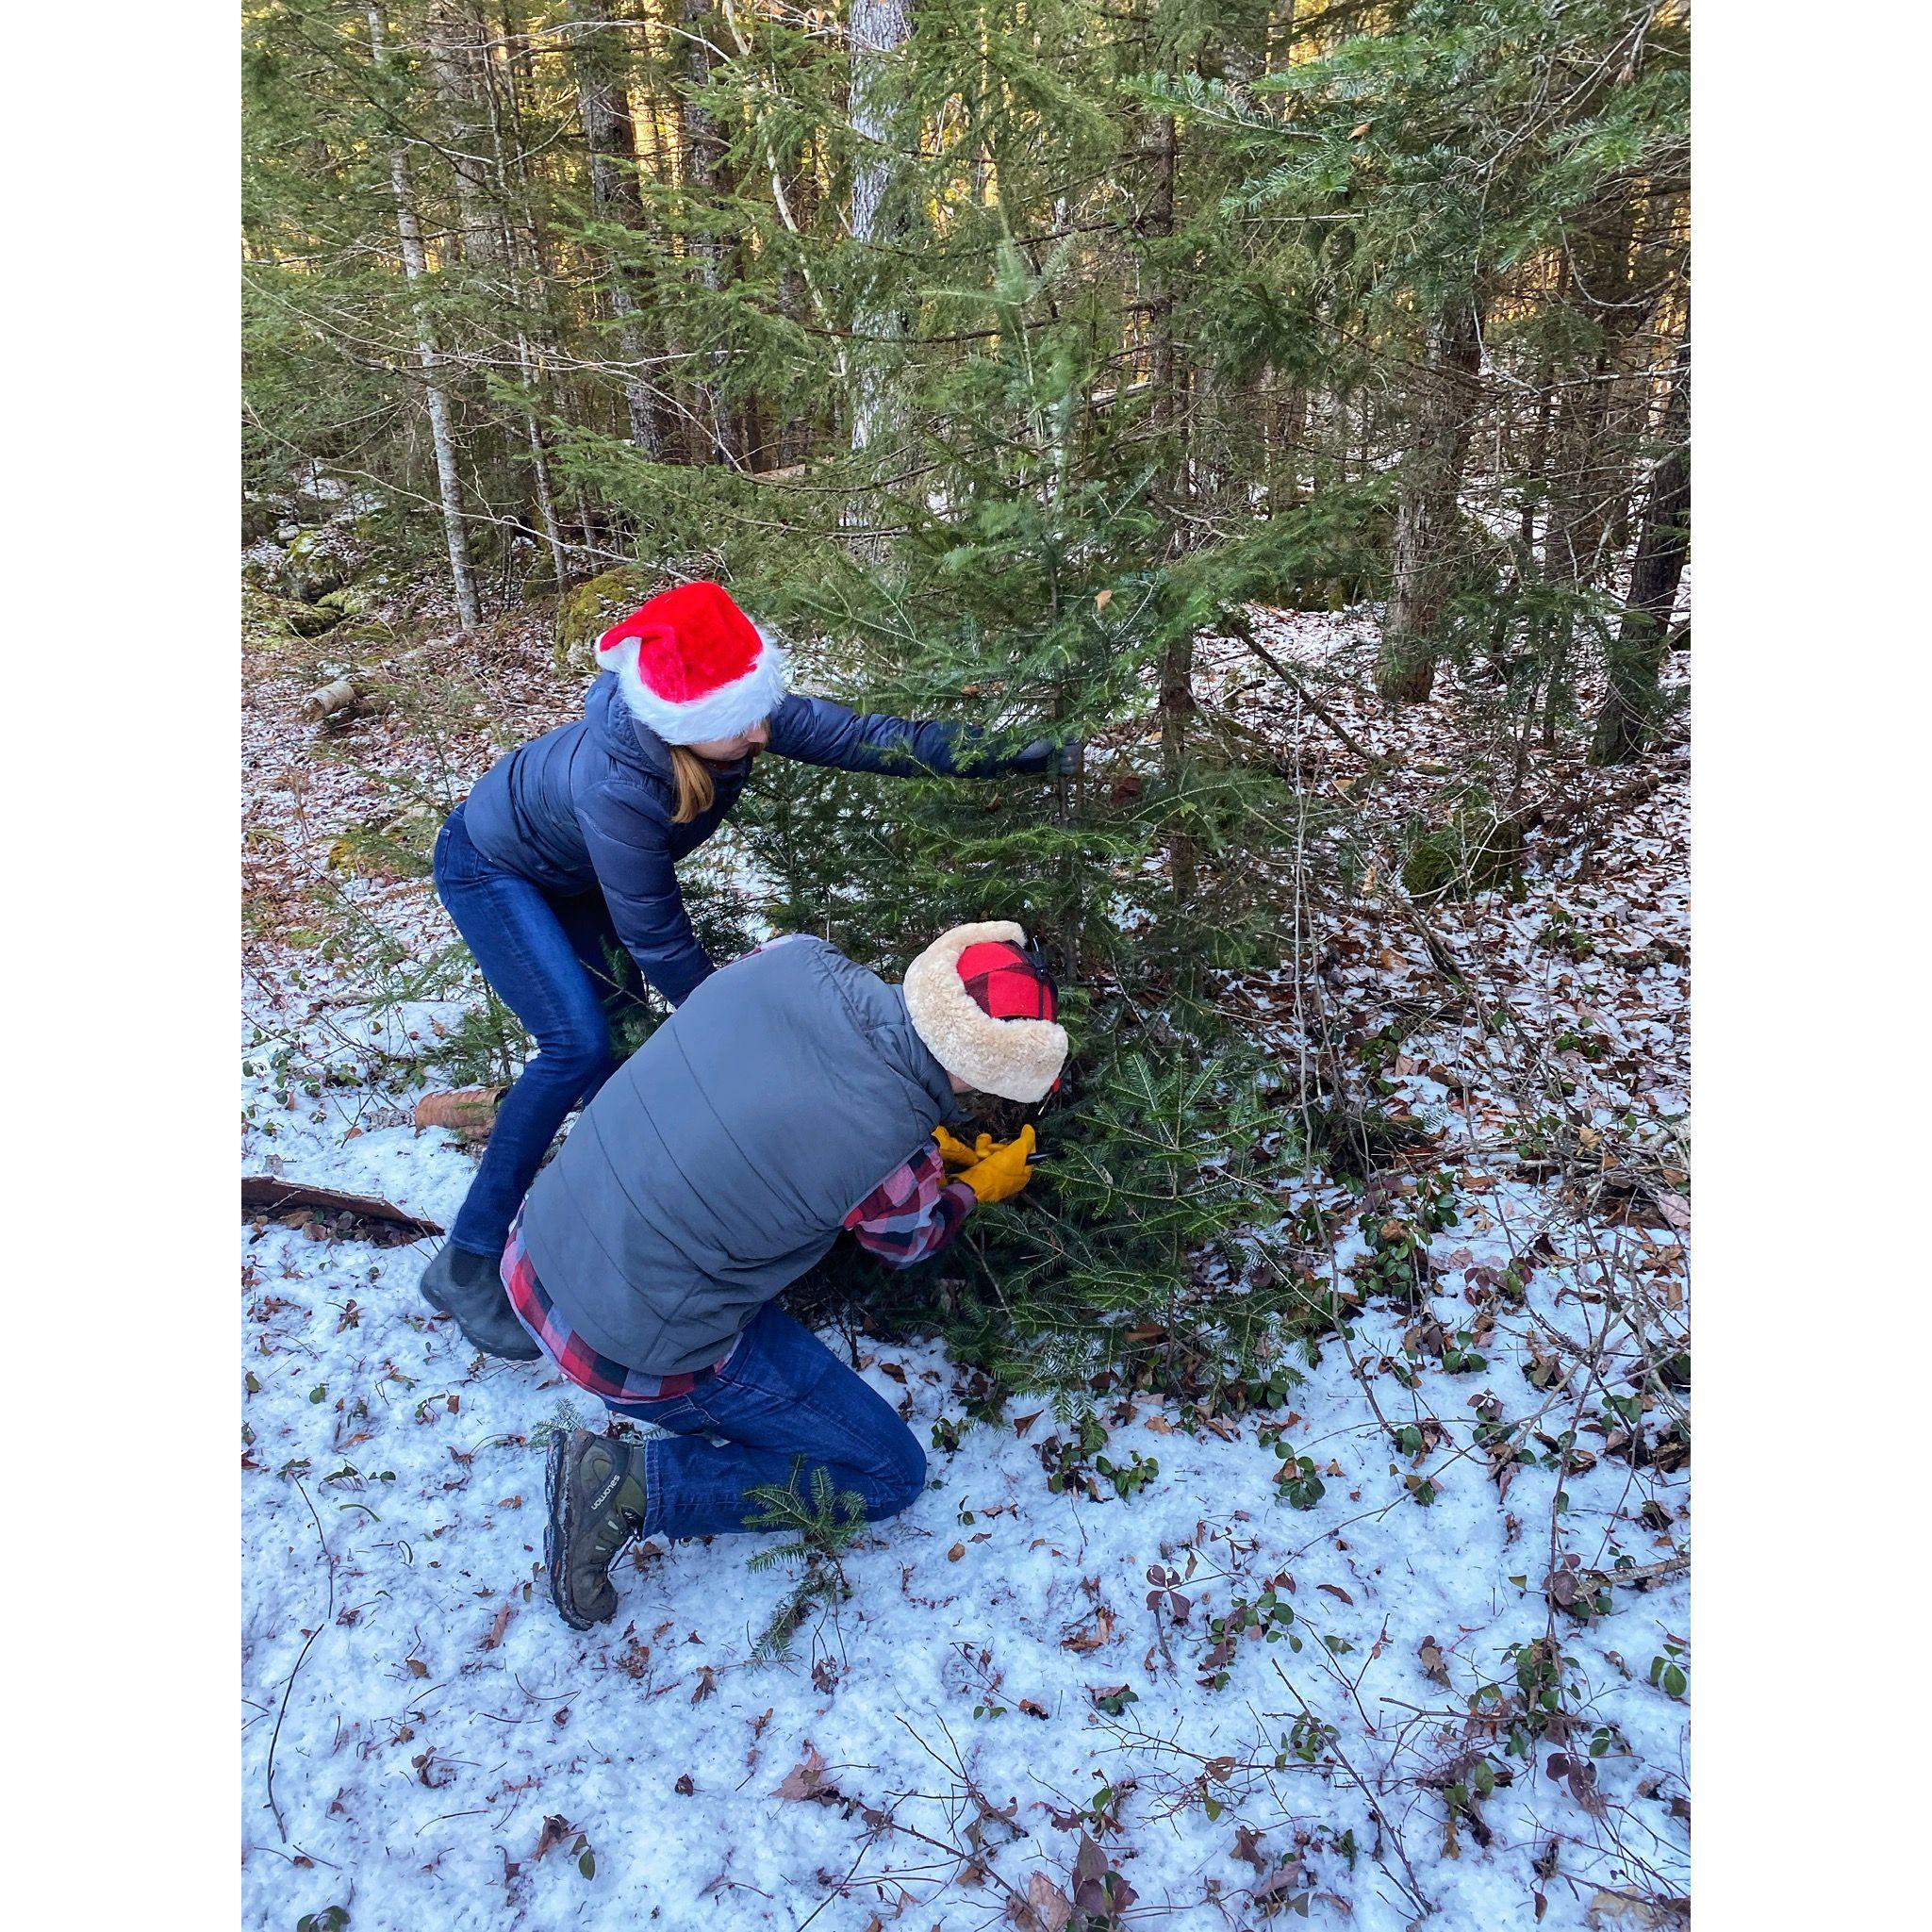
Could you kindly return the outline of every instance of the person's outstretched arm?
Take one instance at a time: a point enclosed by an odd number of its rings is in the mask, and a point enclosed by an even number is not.
[[[837,702],[792,692],[771,715],[769,750],[781,755],[821,766],[905,776],[927,775],[987,777],[1004,773],[1054,776],[1065,752],[1049,739],[1036,739],[1016,753],[1001,756],[986,745],[983,728],[949,721],[917,720],[883,714],[860,714]]]

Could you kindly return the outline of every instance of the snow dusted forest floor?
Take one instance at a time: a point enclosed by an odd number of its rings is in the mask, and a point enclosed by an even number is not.
[[[1257,633],[1329,716],[1232,643],[1219,651],[1221,701],[1338,801],[1379,761],[1363,841],[1392,856],[1313,938],[1317,966],[1224,989],[1286,1062],[1304,1052],[1310,997],[1341,1015],[1424,1156],[1408,1169],[1454,1179],[1448,1225],[1395,1158],[1364,1197],[1301,1188],[1264,1237],[1344,1292],[1351,1318],[1278,1404],[1233,1414],[1102,1393],[1091,1408],[1112,1465],[1159,1464],[1138,1486],[1049,1489],[1040,1445],[1080,1427],[1041,1396],[976,1420],[967,1374],[934,1343],[865,1344],[864,1372],[933,1447],[929,1493],[847,1560],[850,1598],[802,1628],[786,1662],[751,1657],[785,1578],[746,1567],[756,1539],[642,1547],[620,1562],[618,1621],[580,1637],[552,1612],[541,1586],[542,1430],[598,1409],[544,1367],[480,1361],[415,1293],[431,1244],[387,1245],[270,1218],[242,1225],[244,1904],[250,1926],[435,1927],[1167,1925],[1247,1927],[1292,1916],[1358,1928],[1676,1925],[1688,1890],[1687,752],[1676,743],[1617,773],[1540,765],[1520,888],[1418,908],[1392,887],[1397,827],[1461,767],[1482,694],[1456,686],[1397,718],[1363,700],[1375,614],[1264,616]],[[243,1170],[370,1195],[446,1224],[472,1170],[458,1144],[409,1125],[417,1056],[459,1035],[460,1001],[369,1006],[367,973],[320,949],[314,902],[345,834],[398,810],[445,765],[462,790],[487,757],[479,735],[427,749],[395,718],[358,722],[355,767],[316,761],[294,671],[257,662],[248,696],[245,851],[252,918],[242,1035]],[[356,876],[330,905],[417,958],[448,937],[423,883]],[[518,677],[506,660],[493,721],[517,735],[569,716],[570,689]],[[1378,1295],[1371,1273],[1411,1230],[1427,1242],[1427,1295]]]

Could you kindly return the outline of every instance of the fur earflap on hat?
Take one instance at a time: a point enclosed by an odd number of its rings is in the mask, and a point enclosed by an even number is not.
[[[1013,921],[987,921],[961,925],[940,935],[909,965],[902,985],[914,1028],[943,1068],[975,1089],[1029,1104],[1043,1099],[1058,1077],[1068,1052],[1067,1033],[1057,1022],[1041,1018],[995,1018],[975,1001],[959,971],[961,955],[981,942],[1006,941],[1024,947],[1024,930]]]
[[[597,645],[598,663],[617,675],[630,712],[668,744],[680,745],[735,737],[768,717],[785,696],[784,653],[774,639],[749,619],[720,585],[702,581],[682,585],[652,599],[602,635]]]

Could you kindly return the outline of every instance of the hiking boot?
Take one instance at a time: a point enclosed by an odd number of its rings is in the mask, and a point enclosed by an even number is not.
[[[431,1307],[453,1317],[467,1341],[485,1355],[517,1361],[537,1360],[542,1351],[519,1320],[502,1281],[498,1263],[446,1243],[424,1271],[420,1287]]]
[[[644,1446],[574,1428],[552,1434],[545,1479],[548,1509],[545,1552],[553,1602],[568,1625],[581,1631],[613,1617],[619,1598],[607,1574],[614,1560],[642,1528],[646,1500]]]

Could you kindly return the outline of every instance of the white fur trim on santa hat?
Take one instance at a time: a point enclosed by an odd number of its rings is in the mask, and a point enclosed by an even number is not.
[[[960,925],[939,936],[910,964],[902,986],[915,1030],[944,1069],[978,1090],[1029,1104],[1044,1098],[1060,1074],[1069,1048],[1066,1033],[1058,1022],[1026,1018],[997,1018],[983,1011],[973,999],[957,968],[964,950],[980,942],[1007,941],[1024,947],[1024,931],[1016,922],[999,920]]]
[[[680,702],[665,700],[645,684],[639,672],[637,638],[618,636],[608,648],[603,638],[596,647],[600,667],[616,672],[629,711],[668,744],[681,745],[732,738],[770,716],[786,695],[784,653],[776,639],[761,626],[756,626],[762,648],[750,671],[696,700]]]

